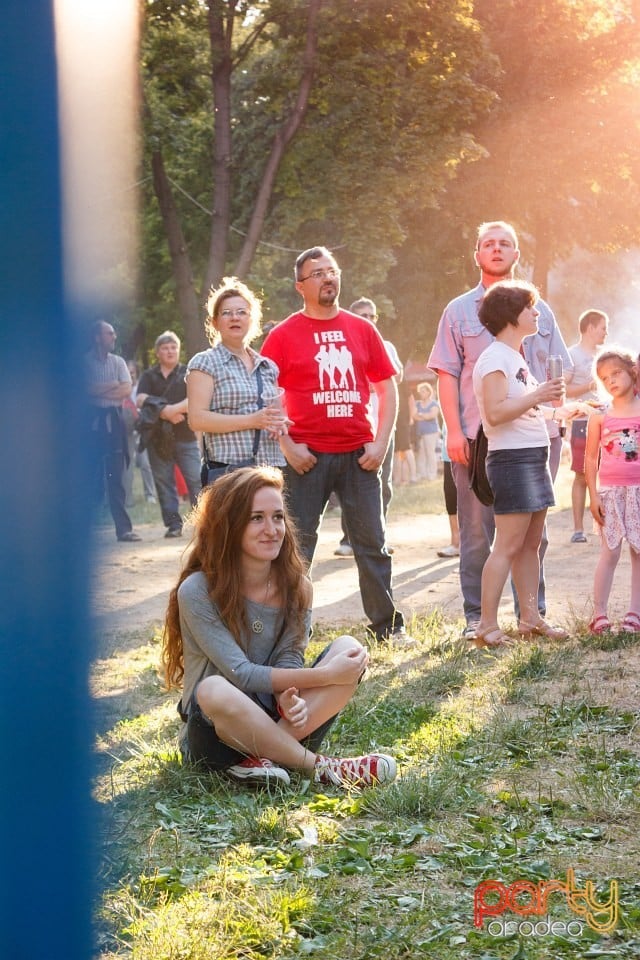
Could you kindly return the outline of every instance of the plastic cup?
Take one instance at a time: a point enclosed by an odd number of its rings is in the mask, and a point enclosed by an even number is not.
[[[284,413],[283,401],[284,399],[285,388],[275,387],[276,392],[269,397],[265,398],[265,406],[278,411]]]

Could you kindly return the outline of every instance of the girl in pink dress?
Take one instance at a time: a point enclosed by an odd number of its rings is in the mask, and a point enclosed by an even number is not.
[[[625,349],[610,349],[600,354],[596,362],[596,374],[612,400],[604,413],[593,414],[588,424],[585,472],[590,498],[590,509],[601,535],[601,551],[594,578],[594,616],[589,626],[591,631],[598,634],[613,628],[606,612],[614,574],[625,538],[629,543],[631,560],[631,596],[628,611],[620,625],[620,630],[630,633],[640,633],[640,397],[636,395],[638,372],[635,357]]]

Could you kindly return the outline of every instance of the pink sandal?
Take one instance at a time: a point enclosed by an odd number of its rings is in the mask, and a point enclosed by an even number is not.
[[[613,626],[606,615],[598,615],[592,619],[588,626],[589,631],[593,634],[599,635],[605,632],[610,632]]]
[[[621,631],[634,634],[636,633],[640,633],[640,614],[630,611],[626,614],[621,626]]]

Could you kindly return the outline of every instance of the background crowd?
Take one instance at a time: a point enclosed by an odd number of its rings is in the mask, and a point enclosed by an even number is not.
[[[175,474],[179,470],[196,513],[192,559],[203,536],[198,519],[212,515],[216,498],[199,492],[219,489],[225,477],[235,495],[219,506],[246,556],[231,595],[253,602],[251,609],[215,600],[222,573],[208,575],[209,589],[194,598],[177,590],[169,621],[169,681],[190,677],[181,705],[189,751],[246,779],[287,779],[287,765],[366,783],[396,776],[392,758],[369,756],[334,762],[292,746],[316,729],[308,719],[316,696],[301,664],[289,665],[291,681],[272,660],[288,627],[287,592],[276,578],[284,529],[293,526],[302,571],[311,572],[320,525],[333,496],[340,504],[344,538],[335,553],[354,557],[369,633],[378,643],[414,644],[392,594],[392,550],[386,542],[385,524],[393,483],[436,481],[441,458],[452,541],[439,554],[458,557],[465,618],[464,638],[478,646],[498,647],[534,635],[562,641],[568,631],[548,622],[544,558],[547,549],[546,514],[550,506],[569,420],[575,529],[570,542],[583,544],[582,518],[588,486],[591,513],[601,533],[601,555],[594,586],[594,633],[612,629],[606,604],[623,540],[630,542],[632,579],[629,609],[619,629],[640,631],[640,401],[636,398],[638,357],[618,347],[602,352],[609,328],[605,312],[587,309],[578,320],[579,341],[568,350],[551,309],[531,283],[513,278],[520,251],[514,227],[502,220],[479,225],[474,258],[480,273],[478,286],[451,301],[444,310],[427,365],[437,379],[409,383],[394,346],[378,334],[376,303],[363,297],[347,311],[340,308],[341,269],[327,247],[307,248],[295,260],[294,283],[303,307],[270,329],[258,353],[250,344],[260,336],[261,304],[250,288],[233,277],[209,293],[206,327],[211,346],[181,365],[179,337],[168,330],[155,341],[156,364],[141,374],[132,402],[131,372],[112,351],[116,334],[109,323],[97,321],[87,365],[93,431],[102,448],[101,470],[96,471],[96,494],[106,489],[119,541],[138,540],[126,511],[124,477],[131,450],[123,410],[129,406],[141,456],[146,448],[168,538],[183,535]],[[264,678],[238,685],[242,667],[255,675],[253,650],[271,608],[286,612],[257,662],[270,665]],[[515,637],[498,625],[499,599],[510,574],[517,625]],[[256,700],[256,722],[239,726],[236,690],[249,697],[268,692],[274,700]],[[254,506],[239,494],[243,476],[257,476],[256,467],[275,470],[252,489]],[[258,735],[260,710],[272,716],[277,733]],[[471,479],[470,466],[488,477],[485,493]],[[222,759],[207,746],[214,734],[226,745]],[[329,718],[327,705],[343,698],[329,697],[317,715],[319,728]],[[232,540],[231,532],[220,535],[220,557]],[[229,688],[216,681],[209,696],[209,677],[223,677]],[[260,505],[271,489],[271,513]],[[282,740],[287,721],[293,741]],[[229,695],[229,715],[219,710]],[[201,558],[192,572],[206,570]]]

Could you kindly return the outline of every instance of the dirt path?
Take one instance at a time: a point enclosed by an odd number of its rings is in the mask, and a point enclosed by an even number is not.
[[[99,635],[124,634],[163,618],[168,590],[176,578],[187,537],[180,541],[164,540],[164,528],[160,524],[137,527],[144,540],[139,543],[129,544],[114,542],[111,531],[100,532],[101,551],[93,581],[93,601]],[[454,621],[462,616],[457,560],[438,559],[435,550],[448,542],[448,523],[445,515],[393,516],[388,525],[388,542],[394,546],[393,590],[396,603],[409,621],[413,614],[427,614],[436,606]],[[570,510],[554,511],[549,518],[549,547],[546,563],[548,613],[550,620],[568,625],[576,619],[590,618],[593,574],[598,554],[598,539],[590,534],[588,544],[570,544],[571,523]],[[312,577],[314,582],[314,618],[316,622],[334,625],[358,623],[364,619],[354,560],[334,557],[333,552],[341,536],[338,514],[329,513],[323,523]],[[617,570],[610,615],[622,617],[626,609],[630,578],[628,552],[626,547]],[[512,614],[512,604],[506,590],[502,612],[508,622]]]

